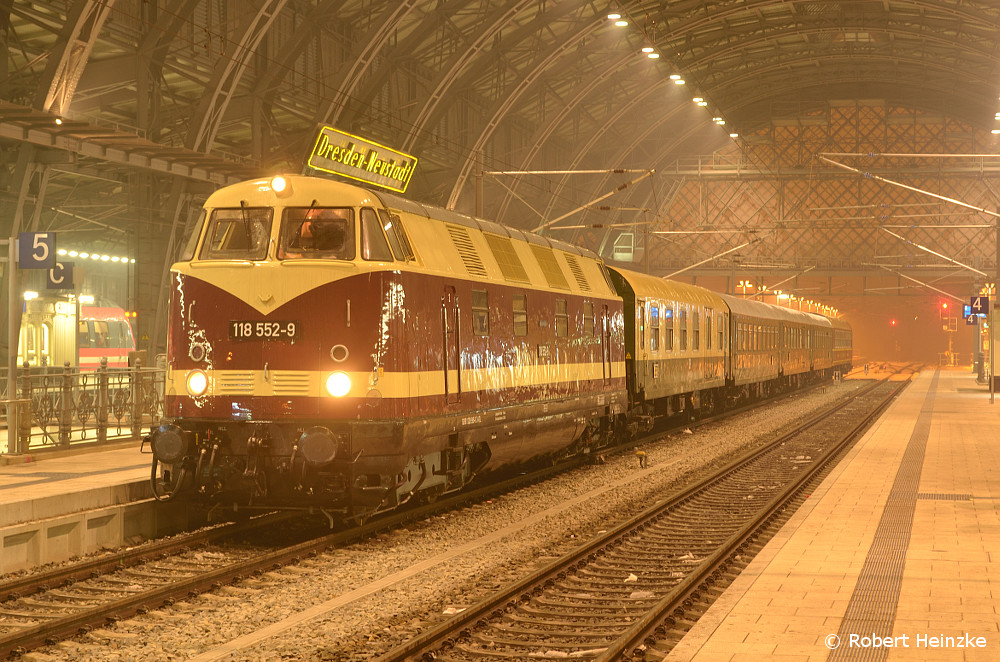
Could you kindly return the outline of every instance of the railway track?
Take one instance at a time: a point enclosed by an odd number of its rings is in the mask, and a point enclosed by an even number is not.
[[[816,416],[771,443],[732,462],[709,477],[662,502],[486,600],[379,657],[377,662],[393,662],[412,659],[472,660],[582,657],[595,660],[661,659],[788,518],[810,489],[832,468],[834,462],[907,383],[883,380]]]
[[[344,531],[313,533],[307,540],[275,549],[273,544],[234,552],[220,546],[227,541],[251,536],[255,530],[272,530],[296,517],[289,514],[271,514],[247,522],[208,529],[36,573],[0,584],[0,658],[15,657],[28,651],[195,595],[323,552],[472,502],[479,502],[542,480],[587,461],[585,457],[572,462],[545,468],[443,499],[438,502],[387,515]],[[734,410],[693,423],[684,423],[693,427],[736,415],[753,406]],[[638,442],[632,441],[604,452],[622,451]]]

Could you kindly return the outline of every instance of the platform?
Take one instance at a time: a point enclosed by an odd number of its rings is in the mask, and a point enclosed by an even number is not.
[[[926,370],[906,389],[782,529],[665,659],[670,660],[724,661],[915,660],[1000,660],[1000,396],[991,406],[989,393],[967,369]]]
[[[140,441],[133,440],[89,448],[82,446],[60,451],[45,451],[18,458],[24,461],[0,466],[0,574],[21,570],[183,529],[189,525],[183,509],[153,502],[149,482],[151,455],[140,453]]]

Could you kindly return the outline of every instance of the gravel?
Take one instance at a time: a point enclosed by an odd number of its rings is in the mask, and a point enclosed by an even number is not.
[[[630,453],[608,456],[604,463],[573,470],[549,481],[401,529],[182,602],[24,655],[25,660],[123,661],[172,660],[370,660],[510,582],[561,555],[674,491],[684,475],[710,464],[719,464],[834,400],[860,388],[863,382],[847,381],[761,407],[729,421],[675,434],[645,446],[649,469],[639,470],[638,459]],[[250,637],[231,653],[219,648],[242,636]],[[271,636],[253,638],[254,633],[269,626]],[[591,498],[577,498],[593,491]]]

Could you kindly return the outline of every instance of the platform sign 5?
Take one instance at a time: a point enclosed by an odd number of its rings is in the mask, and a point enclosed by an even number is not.
[[[970,304],[971,312],[977,314],[987,314],[989,311],[989,298],[985,296],[973,296],[970,300]]]
[[[35,233],[23,232],[19,234],[18,247],[18,266],[22,269],[50,269],[55,266],[56,250],[55,233]]]
[[[47,271],[46,286],[47,289],[74,289],[73,272],[75,263],[71,262],[57,262],[54,267]]]

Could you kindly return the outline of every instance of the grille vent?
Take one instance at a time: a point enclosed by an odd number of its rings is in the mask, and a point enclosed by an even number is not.
[[[447,229],[455,247],[458,251],[468,273],[473,276],[487,277],[488,274],[473,244],[468,232],[464,227],[452,225],[446,225]]]
[[[253,395],[254,391],[254,376],[252,371],[220,371],[215,373],[215,387],[214,392],[218,395]]]
[[[307,372],[285,371],[272,371],[271,376],[275,395],[294,396],[306,396],[310,395],[310,374]]]
[[[576,257],[576,256],[566,253],[563,254],[569,267],[580,289],[584,291],[590,291],[591,288]]]
[[[559,266],[552,249],[542,246],[532,244],[531,248],[541,268],[550,287],[567,290],[569,289],[569,284],[564,274]]]
[[[491,234],[484,234],[494,256],[497,261],[506,280],[518,282],[528,282],[527,274],[509,238]]]

